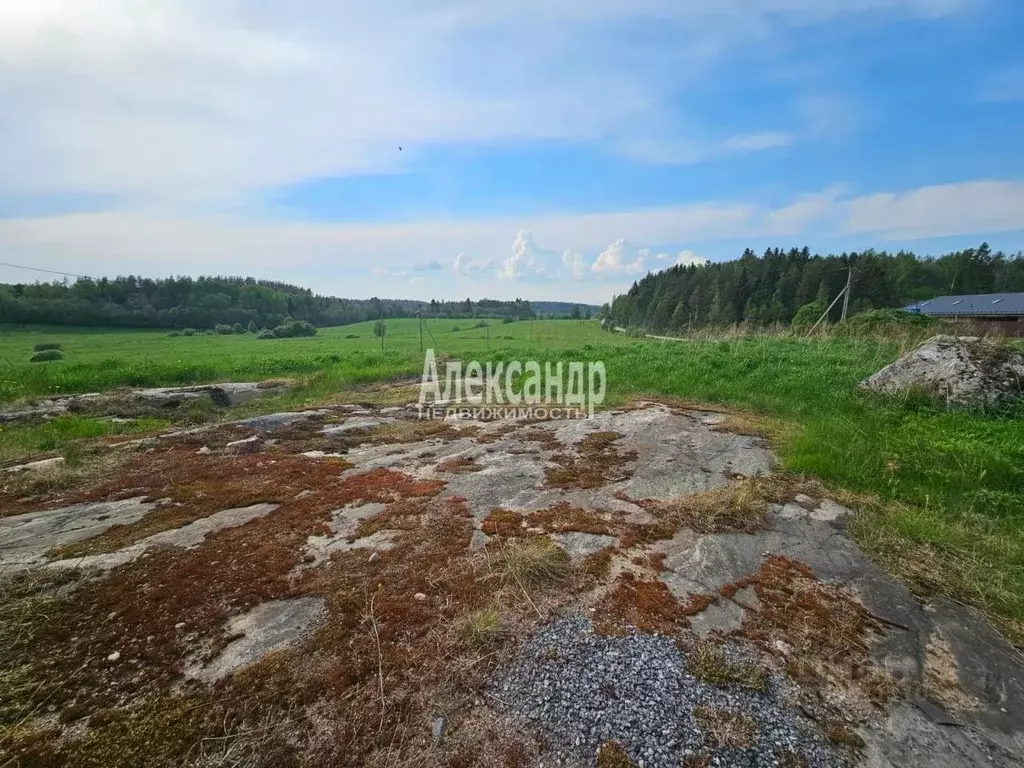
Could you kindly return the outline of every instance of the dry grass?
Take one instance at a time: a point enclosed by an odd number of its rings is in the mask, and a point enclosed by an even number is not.
[[[480,471],[484,468],[477,463],[473,457],[460,457],[447,460],[442,462],[437,465],[437,470],[441,472],[454,474],[476,472]]]
[[[623,531],[621,545],[625,549],[643,543],[672,538],[680,528],[688,528],[699,534],[730,532],[753,532],[767,527],[770,505],[788,500],[800,492],[819,499],[824,491],[813,481],[791,475],[779,474],[762,477],[747,478],[731,484],[684,496],[674,500],[634,499],[621,492],[617,494],[617,498],[638,505],[655,518],[657,523],[629,526]]]
[[[752,719],[720,708],[704,707],[696,707],[693,713],[710,744],[715,747],[726,748],[746,749],[754,745],[757,737],[757,725]]]
[[[834,744],[843,745],[857,749],[862,749],[866,744],[863,740],[849,725],[839,721],[831,721],[822,724],[822,729],[827,738]]]
[[[33,511],[52,499],[57,499],[79,488],[87,487],[117,472],[119,468],[129,458],[125,453],[100,449],[84,452],[68,449],[64,463],[55,467],[42,470],[0,473],[0,518]]]
[[[687,665],[691,673],[698,679],[716,686],[735,685],[752,690],[763,691],[767,685],[767,676],[763,668],[755,664],[733,662],[729,660],[722,649],[710,643],[706,642],[701,644],[687,657]]]
[[[626,752],[617,742],[611,741],[606,741],[601,747],[597,756],[597,768],[636,768],[636,764],[632,760]]]
[[[489,605],[471,612],[461,619],[459,623],[459,633],[470,645],[477,646],[488,645],[501,635],[502,627],[501,609],[494,605]]]
[[[554,585],[568,576],[570,568],[570,559],[565,550],[547,538],[532,538],[512,542],[503,548],[501,554],[505,571],[519,584],[526,588],[542,588]]]
[[[577,532],[601,535],[610,535],[614,532],[611,524],[593,512],[578,507],[574,507],[565,502],[561,502],[549,508],[532,512],[526,518],[531,526],[540,528],[549,533]]]

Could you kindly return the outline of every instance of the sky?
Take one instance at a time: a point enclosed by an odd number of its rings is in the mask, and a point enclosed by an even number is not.
[[[0,0],[0,262],[91,276],[232,274],[284,280],[327,294],[350,297],[535,299],[603,303],[651,270],[737,258],[745,248],[808,246],[820,253],[872,248],[936,254],[982,242],[1012,253],[1024,246],[1024,3],[1012,0],[291,0],[285,4],[255,0]],[[56,277],[0,265],[0,282],[30,282]]]

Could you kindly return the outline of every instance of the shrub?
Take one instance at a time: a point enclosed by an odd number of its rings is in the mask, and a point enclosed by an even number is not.
[[[349,333],[343,338],[348,339],[356,339],[360,337],[356,334]]]
[[[260,331],[254,320],[250,320],[247,327],[247,330],[249,333],[256,334]]]
[[[234,334],[242,334],[246,333],[246,328],[237,322],[232,325],[232,330]]]
[[[196,330],[193,328],[186,328],[182,330],[183,336],[190,337],[196,335]]]
[[[383,337],[386,333],[386,326],[382,320],[377,320],[374,324],[373,328],[373,332],[374,336],[379,337]]]
[[[880,309],[866,312],[849,318],[846,322],[835,329],[840,335],[882,335],[903,330],[932,329],[942,323],[939,319],[925,315],[912,313],[897,309]]]
[[[234,330],[231,325],[221,324],[217,324],[214,329],[215,334],[226,335],[233,334]]]
[[[51,350],[60,350],[60,343],[38,343],[34,345],[34,352],[41,352]]]
[[[58,349],[50,348],[35,352],[30,358],[30,362],[40,362],[60,360],[63,359],[63,353]]]
[[[306,321],[299,321],[291,320],[274,328],[272,332],[273,336],[279,338],[283,338],[305,336],[313,336],[317,334],[317,329],[310,323]]]
[[[816,300],[800,307],[795,314],[791,322],[791,327],[795,328],[809,328],[819,319],[826,309],[826,305],[821,300]]]
[[[267,329],[259,331],[256,337],[258,339],[270,339],[277,338],[274,331]]]
[[[476,323],[475,327],[480,328],[484,328],[488,327],[489,323],[485,320],[481,320]]]
[[[172,330],[166,335],[169,337],[179,337],[183,335],[181,331],[177,330]]]
[[[457,332],[461,330],[460,326],[456,325],[454,325],[451,330],[454,332]]]
[[[502,320],[503,325],[504,324],[509,324],[513,322],[514,322],[514,318],[510,316],[505,316]]]

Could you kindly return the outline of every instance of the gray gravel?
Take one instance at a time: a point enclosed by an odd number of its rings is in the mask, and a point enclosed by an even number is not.
[[[595,765],[598,750],[607,739],[617,741],[641,768],[677,768],[685,758],[710,755],[714,766],[780,766],[789,751],[802,754],[811,768],[845,765],[847,761],[830,747],[814,724],[786,707],[780,699],[780,682],[773,680],[763,693],[734,687],[720,688],[698,681],[688,672],[684,656],[670,638],[638,634],[607,638],[596,635],[589,620],[572,615],[555,620],[532,637],[515,660],[493,684],[494,695],[513,713],[520,715],[551,739],[552,759],[544,764]],[[757,724],[756,744],[746,749],[711,747],[698,725],[692,710],[701,706],[721,709],[748,717]]]

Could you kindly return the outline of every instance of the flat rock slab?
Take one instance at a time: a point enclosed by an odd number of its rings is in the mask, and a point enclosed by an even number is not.
[[[378,427],[388,423],[389,419],[383,419],[363,417],[350,418],[341,424],[325,426],[320,432],[328,437],[333,437],[345,434],[354,430],[366,429],[370,429]]]
[[[841,586],[882,622],[886,630],[871,649],[876,661],[894,677],[910,680],[912,689],[922,685],[928,673],[923,663],[928,645],[939,635],[952,655],[959,687],[976,705],[948,713],[940,702],[929,702],[930,711],[941,722],[900,705],[883,725],[868,734],[868,765],[885,766],[951,766],[1020,765],[1024,760],[1024,660],[977,611],[943,600],[926,606],[867,559],[845,532],[844,521],[850,510],[828,500],[812,508],[792,502],[775,507],[766,530],[750,533],[720,533],[700,536],[684,530],[658,547],[667,555],[661,579],[682,602],[696,595],[718,595],[721,588],[757,573],[768,555],[781,555],[810,566],[820,580]],[[742,590],[731,600],[720,599],[690,621],[697,634],[729,633],[742,627],[745,610],[758,608]],[[933,756],[941,753],[943,762],[933,762]],[[940,725],[949,722],[960,723],[963,727]]]
[[[190,675],[208,682],[220,679],[272,653],[286,648],[301,638],[325,612],[325,601],[319,597],[307,597],[298,599],[271,601],[260,605],[246,613],[230,619],[224,631],[229,636],[242,635],[230,643],[219,656],[206,666],[190,669]]]
[[[240,404],[286,390],[289,384],[277,384],[269,386],[254,382],[230,382],[225,383],[175,387],[162,387],[120,390],[104,393],[92,393],[45,400],[14,410],[0,413],[0,423],[6,423],[55,417],[71,412],[85,412],[100,414],[134,401],[161,408],[171,408],[179,406],[190,400],[208,398],[217,406],[227,407]]]
[[[232,422],[231,425],[247,427],[261,431],[273,431],[291,426],[329,412],[315,410],[311,411],[284,412],[253,417]]]
[[[178,528],[156,533],[120,550],[114,552],[53,561],[47,564],[48,569],[91,569],[109,570],[134,561],[147,551],[163,546],[172,546],[186,549],[198,546],[212,533],[225,528],[240,526],[271,513],[278,508],[278,504],[263,503],[241,508],[230,509],[221,511]]]
[[[453,428],[471,428],[480,432],[462,437],[437,438],[397,445],[366,445],[350,448],[345,457],[357,466],[347,472],[357,474],[378,468],[389,468],[425,478],[442,477],[448,495],[463,497],[478,523],[496,506],[525,513],[563,503],[585,508],[624,512],[644,518],[641,508],[618,497],[621,493],[631,498],[665,500],[729,484],[737,474],[748,477],[770,474],[774,458],[761,439],[717,431],[711,414],[700,412],[679,412],[658,404],[637,410],[600,412],[590,419],[544,422],[526,425],[513,422],[453,423]],[[596,432],[614,432],[620,435],[613,448],[623,454],[633,451],[637,456],[600,487],[583,489],[546,488],[546,471],[556,465],[551,460],[556,453],[573,452],[586,437]],[[452,474],[438,469],[447,459],[472,458],[479,471]],[[553,448],[529,437],[546,433],[558,448]],[[480,444],[475,435],[494,437],[491,442]],[[329,429],[345,428],[349,422]]]
[[[34,512],[0,519],[0,569],[23,568],[43,564],[46,560],[45,553],[52,549],[88,539],[99,535],[116,525],[128,525],[139,521],[158,506],[155,502],[145,502],[142,496],[118,501],[88,502],[61,508]]]
[[[608,547],[616,546],[618,539],[613,536],[574,532],[554,534],[551,536],[572,558],[579,559],[596,553]]]

